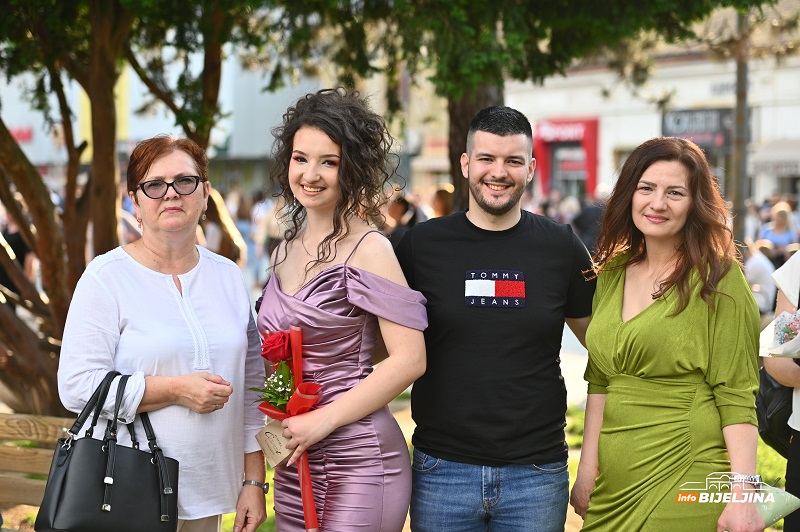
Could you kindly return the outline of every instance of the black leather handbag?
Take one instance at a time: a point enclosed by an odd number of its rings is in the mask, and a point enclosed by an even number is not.
[[[759,371],[760,380],[758,393],[756,399],[756,410],[759,434],[764,442],[784,457],[788,458],[791,431],[788,422],[792,412],[792,400],[794,388],[783,386],[772,378],[762,366]]]
[[[781,385],[771,377],[763,366],[759,371],[760,382],[756,400],[756,411],[758,426],[758,430],[762,440],[785,458],[788,458],[791,430],[788,421],[792,413],[792,404],[794,388]],[[800,359],[793,358],[794,363],[800,365]],[[800,298],[799,296],[797,308],[800,308]]]
[[[166,458],[157,444],[150,421],[146,413],[139,414],[146,434],[150,451],[140,450],[131,422],[128,426],[134,447],[117,446],[117,420],[120,406],[128,376],[121,376],[118,386],[113,417],[108,423],[102,440],[91,437],[113,380],[119,373],[112,370],[104,379],[81,412],[65,438],[59,439],[51,466],[43,500],[35,522],[35,532],[175,532],[177,528],[178,462],[174,459]],[[94,409],[91,425],[84,437],[78,438],[79,432]]]

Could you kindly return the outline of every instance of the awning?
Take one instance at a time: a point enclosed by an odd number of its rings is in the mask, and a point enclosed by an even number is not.
[[[800,175],[800,139],[782,139],[767,142],[755,151],[749,159],[749,164],[751,173],[763,173],[778,176]]]

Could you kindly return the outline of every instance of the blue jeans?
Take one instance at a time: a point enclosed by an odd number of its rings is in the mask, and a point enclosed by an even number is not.
[[[539,465],[509,465],[497,467],[483,466],[448,461],[430,456],[414,449],[412,469],[413,478],[410,514],[412,532],[518,532],[524,530],[540,532],[564,532],[569,494],[569,475],[566,461]]]

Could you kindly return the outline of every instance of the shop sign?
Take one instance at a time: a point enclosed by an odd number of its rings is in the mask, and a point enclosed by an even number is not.
[[[671,136],[690,139],[701,147],[706,148],[717,148],[730,147],[732,143],[735,121],[734,109],[707,109],[677,110],[664,113],[662,120],[662,135]]]

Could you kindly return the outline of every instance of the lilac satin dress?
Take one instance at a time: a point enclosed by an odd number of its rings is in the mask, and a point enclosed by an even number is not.
[[[259,332],[287,330],[291,326],[301,326],[303,333],[303,379],[322,385],[322,397],[317,407],[323,407],[356,385],[372,372],[371,356],[378,330],[377,316],[422,331],[427,327],[425,299],[420,293],[371,273],[348,265],[346,261],[322,271],[292,296],[283,293],[277,275],[273,274],[265,287],[257,322]],[[387,406],[354,423],[341,427],[308,449],[311,476],[321,531],[338,532],[353,530],[399,532],[404,526],[410,502],[411,480],[409,451],[403,435]],[[305,531],[297,471],[296,467],[280,466],[274,474],[274,492],[277,531]]]

